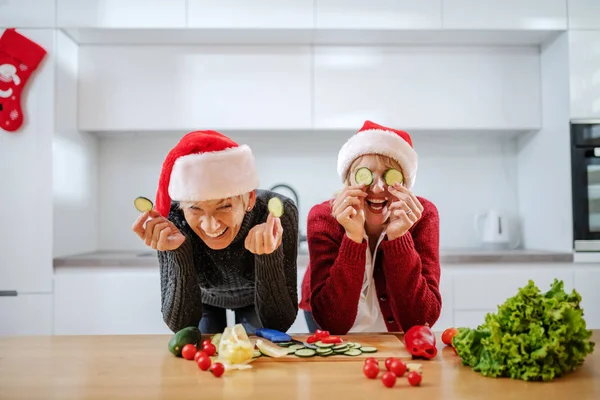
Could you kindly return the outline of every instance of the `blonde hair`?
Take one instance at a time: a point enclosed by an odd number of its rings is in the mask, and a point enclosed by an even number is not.
[[[244,209],[247,209],[250,199],[250,193],[248,192],[246,193],[226,198],[227,199],[234,201],[241,201]],[[182,208],[182,210],[186,207],[197,203],[199,202],[191,201],[180,201],[178,205],[181,210]],[[220,201],[224,199],[219,199],[221,200],[213,200],[216,201]]]

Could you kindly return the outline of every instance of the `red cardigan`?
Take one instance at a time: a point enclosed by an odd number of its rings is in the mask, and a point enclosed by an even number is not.
[[[434,204],[424,198],[418,197],[424,208],[421,219],[403,236],[391,241],[384,238],[379,247],[374,272],[374,279],[380,306],[388,331],[393,332],[407,331],[411,326],[428,323],[432,327],[439,317],[442,303],[439,287],[440,274],[439,253],[439,214]],[[330,200],[312,207],[308,217],[307,234],[310,261],[302,285],[302,298],[299,308],[313,312],[313,317],[320,327],[335,334],[346,334],[353,326],[357,315],[359,298],[365,270],[367,243],[358,244],[347,237],[343,228],[331,214]]]

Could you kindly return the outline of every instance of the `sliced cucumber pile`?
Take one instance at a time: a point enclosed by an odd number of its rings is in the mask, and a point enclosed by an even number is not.
[[[302,358],[317,356],[321,356],[323,357],[335,355],[342,355],[354,357],[366,353],[373,353],[377,352],[377,348],[372,346],[364,346],[359,343],[351,342],[340,344],[327,344],[319,341],[313,344],[318,348],[316,350],[307,348],[301,345],[296,344],[286,346],[290,349],[295,349],[294,353],[290,353]]]

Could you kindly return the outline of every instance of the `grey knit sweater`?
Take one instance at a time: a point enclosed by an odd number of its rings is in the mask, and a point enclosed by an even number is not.
[[[298,210],[291,200],[279,194],[263,190],[257,190],[257,198],[255,206],[250,212],[246,213],[239,232],[231,244],[224,250],[212,250],[196,235],[186,222],[182,212],[176,203],[172,204],[168,219],[178,227],[187,240],[175,251],[158,251],[161,281],[161,295],[163,319],[171,330],[175,332],[187,326],[198,326],[202,316],[203,304],[230,309],[254,305],[262,326],[286,332],[296,319],[298,308],[297,281],[298,216]],[[284,213],[281,219],[283,230],[282,244],[270,255],[255,255],[246,250],[244,243],[246,237],[251,228],[266,221],[268,215],[267,202],[273,196],[279,197],[284,203]]]

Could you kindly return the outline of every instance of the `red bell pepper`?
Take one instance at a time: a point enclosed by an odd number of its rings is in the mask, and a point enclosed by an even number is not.
[[[341,344],[343,341],[340,337],[336,336],[329,336],[321,339],[321,342],[325,344]]]
[[[319,339],[326,338],[324,337],[329,337],[330,335],[329,331],[326,331],[318,329],[315,332],[315,336]]]
[[[434,333],[428,326],[418,325],[412,327],[405,333],[404,338],[406,349],[412,355],[416,357],[422,357],[428,359],[432,359],[437,355],[436,340]]]

